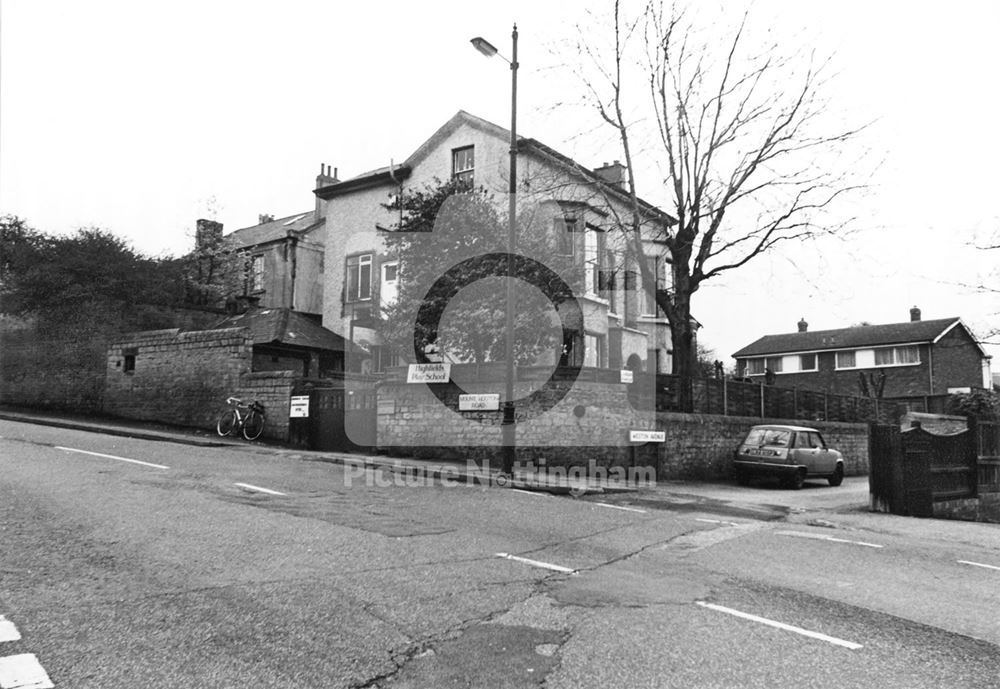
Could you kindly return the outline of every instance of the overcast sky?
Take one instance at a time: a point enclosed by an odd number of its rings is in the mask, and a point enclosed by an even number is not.
[[[180,255],[190,247],[196,217],[215,217],[231,230],[255,224],[259,213],[287,215],[312,208],[314,179],[322,162],[337,167],[342,178],[403,159],[460,108],[504,126],[509,126],[509,72],[500,60],[487,60],[471,49],[468,39],[481,34],[508,53],[512,22],[520,26],[519,133],[538,139],[591,167],[621,156],[604,134],[586,134],[599,125],[590,113],[560,105],[576,87],[552,66],[572,59],[559,49],[585,19],[584,6],[603,12],[608,2],[563,3],[517,0],[502,3],[385,1],[381,2],[174,0],[168,3],[101,0],[3,0],[0,10],[0,214],[18,214],[39,230],[59,234],[94,225],[126,237],[143,253]],[[874,121],[863,142],[882,163],[867,195],[843,210],[862,219],[850,240],[791,246],[705,288],[694,300],[704,342],[724,358],[763,334],[793,331],[801,316],[815,329],[907,320],[909,307],[919,305],[926,319],[960,315],[977,333],[998,325],[998,301],[961,286],[984,281],[995,266],[967,244],[1000,226],[996,199],[1000,153],[998,90],[1000,4],[993,1],[910,2],[757,0],[753,13],[755,35],[835,53],[839,76],[830,90],[831,105],[853,122]],[[652,180],[640,180],[642,195],[658,204],[664,193]],[[742,13],[743,2],[726,2],[725,9]]]

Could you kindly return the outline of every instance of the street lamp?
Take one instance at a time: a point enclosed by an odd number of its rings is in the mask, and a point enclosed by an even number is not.
[[[481,37],[471,39],[472,45],[482,54],[487,57],[498,55],[510,65],[512,79],[511,98],[509,202],[506,268],[505,371],[505,398],[501,428],[503,472],[510,475],[513,471],[516,457],[515,439],[514,370],[513,341],[514,319],[513,309],[514,305],[513,283],[514,273],[515,227],[517,179],[517,136],[516,132],[517,92],[517,48],[518,32],[514,23],[512,34],[512,59],[506,60],[490,42]]]

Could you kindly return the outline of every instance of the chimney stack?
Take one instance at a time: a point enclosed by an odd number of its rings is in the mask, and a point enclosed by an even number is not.
[[[624,188],[626,179],[626,167],[617,160],[610,164],[606,163],[602,166],[594,170],[595,174],[607,183],[618,188]]]
[[[808,325],[803,316],[798,323],[798,332],[803,333],[808,331]]]
[[[259,214],[258,224],[261,225],[267,223],[273,222],[276,218],[270,214]]]
[[[216,221],[205,219],[196,219],[196,229],[195,246],[196,250],[201,250],[205,249],[210,250],[215,248],[221,243],[223,231],[223,224]]]
[[[331,166],[326,164],[321,164],[321,169],[319,174],[316,178],[316,184],[315,189],[319,189],[339,183],[337,168],[332,168],[331,174]],[[316,195],[315,206],[315,211],[317,219],[322,216],[324,208],[322,199]]]
[[[910,309],[910,318],[911,322],[921,321],[921,310],[915,306]]]

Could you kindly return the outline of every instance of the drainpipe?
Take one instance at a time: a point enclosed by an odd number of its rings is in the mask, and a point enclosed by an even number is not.
[[[297,272],[297,238],[290,229],[287,235],[288,243],[286,247],[290,246],[291,257],[290,276],[290,299],[289,308],[295,311],[296,270]]]
[[[928,365],[929,377],[929,394],[932,395],[934,394],[934,386],[933,363],[933,344],[928,344],[928,359],[929,367]]]

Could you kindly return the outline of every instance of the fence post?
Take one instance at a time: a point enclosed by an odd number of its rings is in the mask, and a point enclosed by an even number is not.
[[[762,419],[765,417],[765,387],[762,383],[760,386],[760,415]]]
[[[724,376],[722,380],[723,404],[723,415],[728,417],[728,389],[726,379]]]

